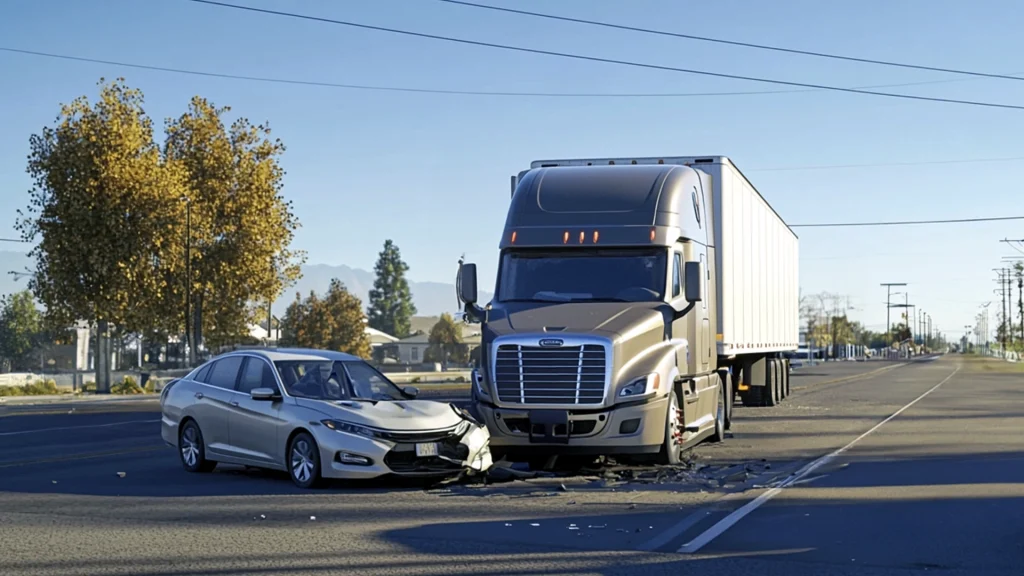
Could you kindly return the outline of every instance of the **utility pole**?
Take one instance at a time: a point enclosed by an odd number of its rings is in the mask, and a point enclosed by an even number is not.
[[[892,343],[892,335],[891,337],[892,330],[890,314],[891,287],[896,286],[906,286],[906,283],[882,283],[881,286],[887,287],[887,298],[886,302],[887,316],[886,341],[890,348]]]

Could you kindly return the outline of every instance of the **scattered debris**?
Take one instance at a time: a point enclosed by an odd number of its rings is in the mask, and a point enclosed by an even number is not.
[[[506,521],[505,526],[507,527],[511,527],[512,525],[511,523],[507,523]]]
[[[605,524],[603,525],[588,525],[588,528],[593,529],[603,529],[607,527],[607,525]]]
[[[52,484],[56,484],[59,482],[56,480],[52,480],[52,482],[51,480]]]
[[[538,527],[541,525],[538,523],[530,523],[530,526],[534,527]]]
[[[126,477],[126,473],[124,472],[117,472],[116,475],[120,478],[124,478]]]
[[[310,520],[313,521],[317,520],[316,519],[316,516],[310,516]]]

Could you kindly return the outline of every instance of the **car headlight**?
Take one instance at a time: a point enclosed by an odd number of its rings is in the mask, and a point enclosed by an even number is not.
[[[660,377],[658,373],[652,373],[637,379],[622,387],[618,393],[619,398],[636,397],[645,396],[654,392],[658,389],[660,382]]]
[[[374,430],[368,427],[343,421],[327,419],[320,422],[329,429],[336,431],[365,437],[375,439],[379,437],[378,433]]]

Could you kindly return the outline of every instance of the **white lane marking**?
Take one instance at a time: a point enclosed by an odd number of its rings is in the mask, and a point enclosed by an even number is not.
[[[140,424],[157,423],[161,421],[160,419],[155,419],[151,420],[138,420],[101,424],[76,426],[56,427],[40,429],[8,432],[0,432],[0,436],[11,436],[46,432],[72,430],[93,428],[110,427],[134,424]]]
[[[743,518],[777,495],[784,489],[802,480],[819,468],[829,463],[862,440],[936,390],[951,379],[960,369],[959,365],[953,372],[940,382],[846,445],[812,462],[777,486],[767,491],[725,517],[707,530],[679,548],[677,552],[683,554],[691,554],[695,553],[734,525]]]

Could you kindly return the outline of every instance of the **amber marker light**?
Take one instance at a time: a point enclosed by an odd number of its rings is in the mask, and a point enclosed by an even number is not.
[[[563,235],[563,244],[565,244],[568,242],[569,236],[569,232],[567,231],[565,231]]]
[[[655,240],[656,230],[656,229],[652,227],[650,230],[650,232],[649,237],[652,242]]]
[[[593,243],[597,243],[599,239],[599,231],[595,230],[593,233]]]
[[[515,244],[517,237],[517,232],[515,231],[513,231],[511,235],[511,243]]]
[[[579,238],[579,242],[580,244],[584,243],[585,237],[585,233],[584,231],[580,231]]]

